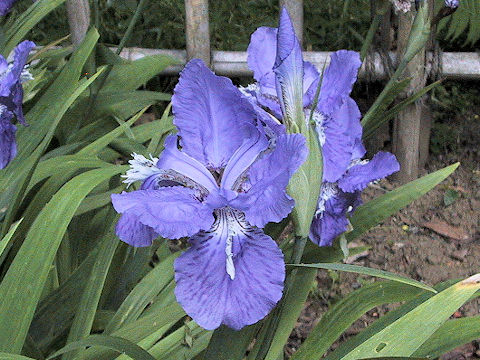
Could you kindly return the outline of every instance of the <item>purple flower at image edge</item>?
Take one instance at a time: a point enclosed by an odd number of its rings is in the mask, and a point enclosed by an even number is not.
[[[310,239],[319,245],[331,245],[334,239],[348,229],[348,217],[361,203],[361,191],[371,182],[385,177],[399,170],[399,166],[394,156],[388,153],[379,153],[371,161],[361,160],[366,152],[362,142],[361,114],[356,103],[350,96],[354,84],[361,64],[359,54],[353,51],[342,50],[334,52],[331,56],[330,63],[321,77],[313,64],[303,61],[300,46],[287,11],[282,9],[279,28],[262,27],[253,32],[248,50],[248,63],[254,74],[255,83],[240,89],[250,101],[260,107],[265,107],[281,118],[282,100],[285,96],[278,91],[278,79],[289,84],[293,93],[295,87],[303,86],[303,103],[305,117],[307,121],[311,118],[315,124],[315,129],[322,149],[324,165],[322,188],[315,217],[311,227]],[[320,81],[322,81],[317,107],[312,109],[314,96]],[[289,80],[303,75],[303,82]]]
[[[31,75],[25,71],[25,67],[29,53],[34,48],[35,44],[30,41],[23,41],[14,50],[13,62],[9,64],[5,58],[0,55],[0,169],[3,169],[16,155],[16,139],[15,141],[16,126],[11,123],[14,116],[16,117],[18,122],[25,126],[27,125],[22,111],[23,93],[22,82],[30,78]]]
[[[0,0],[0,16],[4,16],[10,12],[11,8],[16,1],[19,1],[17,0]]]
[[[294,206],[294,200],[287,195],[286,188],[290,178],[307,157],[307,150],[304,137],[299,134],[289,135],[270,129],[263,120],[269,117],[251,104],[227,78],[216,76],[198,59],[189,62],[182,72],[172,98],[172,105],[178,136],[170,134],[165,143],[165,148],[159,158],[147,159],[137,154],[131,162],[131,168],[126,175],[126,182],[143,181],[139,190],[112,195],[112,204],[121,215],[116,231],[120,239],[134,246],[147,246],[158,236],[171,239],[189,237],[190,248],[175,260],[176,297],[188,315],[206,329],[214,329],[223,324],[236,329],[255,323],[267,315],[282,296],[285,268],[282,252],[274,241],[261,230],[268,222],[279,222],[289,214]]]

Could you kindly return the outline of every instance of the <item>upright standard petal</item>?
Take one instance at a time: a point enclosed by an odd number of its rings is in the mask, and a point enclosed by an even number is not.
[[[178,173],[187,177],[203,187],[210,192],[217,191],[218,187],[216,181],[212,175],[203,164],[177,148],[177,135],[169,135],[165,141],[165,147],[156,164],[159,169],[166,170],[172,170],[178,172]]]
[[[175,295],[187,314],[193,318],[198,324],[208,330],[212,330],[224,324],[236,330],[259,321],[269,313],[282,296],[285,269],[282,252],[274,241],[260,230],[252,227],[245,221],[241,213],[229,208],[216,211],[217,219],[209,232],[201,232],[190,239],[191,248],[174,261],[176,285]]]
[[[359,153],[358,142],[361,138],[362,130],[360,123],[360,112],[354,100],[349,97],[347,97],[343,104],[332,113],[330,117],[325,118],[322,128],[324,134],[325,142],[322,147],[324,162],[323,180],[327,182],[336,182],[344,174],[351,162],[354,154]]]
[[[340,50],[331,55],[331,61],[324,73],[322,81],[320,95],[319,97],[318,110],[324,114],[329,116],[342,105],[346,98],[350,95],[353,85],[357,78],[358,70],[362,64],[358,52],[344,50]]]
[[[198,59],[194,59],[188,63],[182,72],[172,98],[174,122],[178,129],[178,134],[181,138],[182,150],[211,169],[216,170],[221,170],[241,144],[248,133],[248,129],[243,126],[244,123],[255,124],[256,114],[251,104],[232,83],[229,78],[217,76]]]
[[[223,171],[221,183],[221,188],[228,189],[233,189],[238,179],[250,166],[256,159],[258,155],[268,147],[269,143],[262,127],[261,126],[257,127],[250,125],[250,135],[246,138],[241,146],[235,152]]]
[[[247,61],[249,68],[253,71],[255,80],[260,84],[262,92],[276,96],[275,83],[275,75],[273,71],[276,56],[277,46],[277,29],[269,27],[259,27],[251,36],[250,44],[247,49],[248,56]]]
[[[12,114],[4,111],[0,116],[0,169],[5,168],[12,159],[16,156],[17,150],[15,138],[16,129],[15,125],[11,124]]]
[[[199,201],[196,197],[197,192],[193,189],[177,186],[173,187],[166,187],[155,190],[141,190],[130,192],[124,192],[120,194],[111,194],[112,202],[116,211],[120,213],[127,213],[135,216],[142,224],[151,228],[157,233],[163,237],[173,239],[187,236],[191,236],[201,230],[209,229],[214,220],[212,209]]]
[[[246,218],[248,222],[255,226],[262,227],[269,222],[279,222],[289,214],[293,208],[295,203],[293,199],[286,193],[286,188],[291,177],[306,159],[308,152],[304,136],[300,134],[293,134],[291,135],[283,135],[278,138],[276,142],[276,146],[272,152],[266,154],[252,165],[247,174],[248,180],[246,184],[247,189],[245,193],[240,193],[236,199],[231,202],[232,206],[245,212]]]
[[[295,121],[299,113],[303,113],[303,60],[301,48],[298,40],[295,34],[291,20],[286,9],[284,7],[281,12],[277,37],[277,50],[274,70],[276,77],[276,87],[282,110],[283,116],[286,121]]]
[[[365,163],[362,162],[350,168],[345,175],[338,182],[339,188],[346,192],[351,192],[360,191],[366,188],[369,183],[386,177],[400,170],[400,165],[393,154],[386,152],[379,152],[369,161]]]

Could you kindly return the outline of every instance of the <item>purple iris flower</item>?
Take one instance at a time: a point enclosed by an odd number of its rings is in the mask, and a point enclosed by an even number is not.
[[[361,203],[360,192],[372,181],[378,180],[391,174],[399,169],[398,163],[393,155],[386,153],[377,154],[370,162],[360,160],[367,153],[362,143],[361,114],[357,105],[350,95],[361,64],[358,52],[343,50],[332,53],[329,65],[321,76],[316,68],[310,63],[303,60],[300,46],[287,11],[283,9],[280,17],[279,28],[262,27],[253,32],[248,50],[248,63],[254,74],[255,83],[240,89],[252,103],[267,109],[281,119],[284,99],[290,95],[281,92],[278,85],[279,79],[288,83],[292,93],[303,87],[303,108],[306,120],[312,119],[322,149],[324,166],[323,173],[323,183],[316,214],[311,227],[311,240],[320,245],[331,245],[334,239],[348,228],[347,215]],[[320,80],[321,84],[317,106],[313,108],[314,97]]]
[[[158,159],[135,155],[125,181],[130,184],[136,181],[143,181],[139,190],[112,195],[113,207],[122,215],[116,227],[116,233],[123,241],[134,246],[149,246],[158,235],[170,239],[189,237],[190,248],[175,261],[176,298],[188,315],[205,329],[215,329],[222,323],[236,330],[254,323],[266,316],[282,296],[285,269],[282,253],[275,242],[261,230],[268,222],[278,222],[287,216],[294,207],[294,201],[285,191],[290,178],[307,157],[307,151],[304,135],[274,135],[263,122],[258,110],[247,100],[228,78],[216,76],[198,59],[191,60],[182,72],[172,98],[174,121],[179,133],[166,138],[164,150]]]
[[[7,14],[10,10],[13,5],[17,0],[0,0],[0,16],[3,16]]]
[[[22,83],[32,77],[25,68],[28,56],[35,44],[30,41],[24,41],[15,48],[14,53],[13,62],[9,64],[5,58],[0,55],[0,169],[4,168],[16,155],[16,145],[15,138],[16,126],[10,122],[15,115],[17,119],[22,125],[27,125],[22,111],[23,93]]]

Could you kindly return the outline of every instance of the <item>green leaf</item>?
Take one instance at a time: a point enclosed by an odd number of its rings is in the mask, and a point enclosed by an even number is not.
[[[378,281],[364,286],[344,297],[324,314],[316,326],[315,326],[299,349],[293,354],[290,360],[307,360],[320,358],[340,336],[345,331],[358,319],[365,313],[375,307],[383,304],[400,302],[410,300],[421,292],[420,289],[401,283],[390,281]]]
[[[458,199],[459,195],[460,194],[456,191],[452,189],[447,189],[444,194],[443,200],[445,206],[448,206],[452,204]]]
[[[449,320],[445,323],[417,350],[412,354],[415,356],[432,358],[436,358],[447,352],[452,350],[457,347],[480,338],[480,316],[473,317],[463,318]]]
[[[10,241],[12,238],[16,230],[22,221],[24,219],[20,219],[20,220],[13,224],[10,228],[6,235],[4,236],[0,242],[0,258],[2,258],[2,255],[5,250],[10,247]],[[1,265],[1,260],[0,263]]]
[[[372,227],[376,225],[416,199],[422,196],[450,175],[459,166],[459,162],[449,166],[399,187],[379,197],[372,200],[356,209],[355,213],[350,220],[353,227],[352,231],[346,234],[347,239],[350,241],[363,234]]]
[[[214,331],[207,348],[203,356],[204,360],[214,359],[219,360],[240,360],[244,359],[246,351],[259,327],[259,326],[255,324],[243,328],[239,332],[222,325],[221,327]]]
[[[100,248],[98,252],[96,260],[91,270],[90,276],[86,284],[81,298],[79,302],[74,320],[67,339],[67,344],[80,340],[90,334],[97,309],[100,297],[111,262],[119,241],[115,234],[111,231],[103,240],[100,244]],[[72,352],[62,357],[65,359],[73,359],[75,354]],[[115,223],[115,220],[110,223]]]
[[[16,354],[12,354],[8,353],[0,352],[0,360],[36,360],[29,357],[24,356]]]
[[[167,67],[179,63],[174,58],[164,55],[153,55],[151,56],[146,56],[138,60],[125,64],[120,64],[114,65],[105,84],[100,92],[100,94],[123,92],[127,90],[134,90],[144,84],[154,76],[158,74]]]
[[[423,343],[427,341],[440,326],[480,288],[480,274],[477,274],[448,288],[432,297],[409,312],[358,346],[342,358],[344,360],[355,360],[364,358],[375,357],[402,356],[407,357],[412,355]]]
[[[364,116],[361,122],[363,129],[363,138],[365,139],[373,135],[376,129],[383,123],[384,117],[387,109],[397,96],[405,90],[410,83],[411,79],[409,78],[399,81],[392,79],[388,83]]]
[[[436,293],[437,291],[431,287],[420,282],[400,275],[385,271],[377,269],[365,267],[349,264],[327,263],[318,263],[316,264],[287,264],[287,266],[307,268],[323,269],[356,273],[364,275],[372,276],[394,281]]]
[[[312,284],[316,277],[317,271],[313,269],[304,268],[306,269],[299,269],[294,279],[293,284],[290,288],[292,290],[285,294],[281,304],[282,306],[281,311],[279,315],[277,328],[267,354],[264,360],[277,360],[279,356],[283,353],[284,346],[287,341],[290,334],[295,325],[309,293],[312,288]]]
[[[76,177],[63,186],[60,190],[44,208],[33,223],[22,246],[7,272],[0,286],[0,349],[7,352],[20,353],[52,263],[66,229],[76,210],[85,196],[99,184],[117,174],[123,172],[123,167],[112,166],[108,168],[91,170]]]
[[[24,38],[27,33],[49,13],[64,2],[66,0],[39,0],[35,2],[15,20],[14,24],[5,31],[5,41],[6,43],[2,51],[2,53],[6,58],[16,45]]]
[[[152,303],[155,297],[173,278],[173,262],[178,257],[179,253],[171,255],[167,258],[163,260],[138,283],[123,302],[105,329],[105,333],[109,334],[117,330],[123,326],[137,320],[140,315],[147,306],[148,304]]]
[[[47,360],[52,359],[60,355],[70,351],[81,349],[88,347],[97,346],[107,348],[117,352],[126,354],[135,360],[157,360],[146,351],[134,343],[122,338],[102,335],[89,335],[87,338],[68,344],[48,357]]]

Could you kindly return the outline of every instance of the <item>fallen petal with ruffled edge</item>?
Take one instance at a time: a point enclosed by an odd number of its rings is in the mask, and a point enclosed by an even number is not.
[[[188,314],[201,326],[208,330],[213,330],[223,324],[237,330],[254,323],[265,317],[282,297],[285,268],[282,252],[274,241],[260,230],[252,227],[246,222],[240,212],[226,208],[216,212],[217,218],[211,229],[206,232],[201,232],[190,239],[191,248],[174,261],[176,286],[175,293],[177,300]]]

